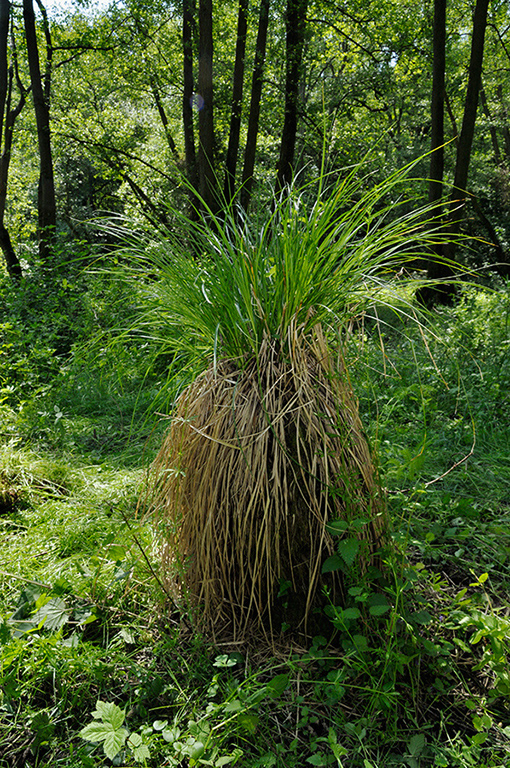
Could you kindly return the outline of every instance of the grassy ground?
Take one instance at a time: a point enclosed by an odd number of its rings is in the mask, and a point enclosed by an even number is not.
[[[439,313],[434,334],[385,317],[379,327],[367,319],[362,347],[353,343],[351,371],[364,423],[378,453],[393,523],[393,545],[387,553],[385,571],[362,577],[353,570],[346,605],[328,607],[330,631],[305,645],[282,641],[278,652],[217,647],[193,631],[160,586],[156,531],[136,513],[147,468],[162,430],[141,415],[159,383],[156,373],[146,382],[140,402],[142,350],[105,348],[86,358],[56,357],[55,369],[46,377],[35,359],[18,355],[16,373],[4,379],[0,419],[0,766],[77,767],[110,765],[187,766],[277,766],[281,768],[332,765],[346,768],[441,767],[505,768],[510,762],[510,450],[510,296],[503,287],[491,294],[468,293],[457,307]],[[12,355],[22,347],[10,334]]]

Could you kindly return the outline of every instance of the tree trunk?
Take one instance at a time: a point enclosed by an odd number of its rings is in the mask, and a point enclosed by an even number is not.
[[[178,162],[179,158],[176,145],[170,130],[168,118],[159,92],[158,85],[154,77],[150,74],[150,84],[155,103],[162,123],[169,148],[176,162]]]
[[[439,303],[450,303],[455,295],[455,286],[447,280],[454,275],[453,261],[455,257],[456,245],[455,238],[459,232],[468,194],[466,190],[470,157],[475,125],[481,80],[486,23],[489,0],[477,0],[474,15],[468,81],[461,132],[458,140],[454,180],[447,212],[447,230],[453,238],[443,247],[444,261],[431,261],[429,265],[428,278],[438,281],[436,286],[423,292],[420,298],[428,304]]]
[[[233,89],[228,149],[226,159],[224,193],[225,201],[228,206],[235,194],[235,182],[239,144],[243,90],[247,26],[248,0],[239,0],[236,52],[233,79]]]
[[[276,193],[280,192],[284,186],[292,181],[298,117],[299,86],[302,70],[303,53],[306,28],[307,0],[287,0],[286,23],[286,75],[285,98],[285,111],[276,181]]]
[[[199,145],[198,161],[199,171],[199,190],[204,205],[215,214],[219,208],[218,201],[217,177],[214,166],[214,133],[213,110],[213,39],[212,0],[199,0],[199,69],[198,73]]]
[[[497,87],[497,98],[501,107],[501,113],[500,121],[502,124],[502,129],[504,144],[505,161],[510,160],[510,131],[508,128],[508,115],[504,100],[502,84],[500,83]]]
[[[183,0],[183,29],[182,33],[183,47],[183,78],[184,82],[183,93],[183,127],[185,151],[185,159],[187,174],[193,189],[198,190],[198,178],[196,164],[196,156],[194,135],[192,102],[194,89],[193,66],[193,30],[195,22],[195,0]]]
[[[444,157],[444,106],[445,78],[446,18],[446,0],[434,0],[433,42],[433,74],[431,108],[431,146],[429,191],[428,198],[430,203],[440,202],[443,193]],[[439,204],[437,214],[441,213]]]
[[[4,218],[7,192],[8,172],[10,163],[12,142],[12,132],[15,119],[23,107],[25,100],[24,93],[21,89],[20,101],[16,109],[11,110],[11,99],[13,75],[13,69],[8,67],[8,42],[10,18],[10,0],[0,0],[0,139],[3,143],[0,159],[0,247],[4,256],[8,273],[12,280],[19,280],[22,276],[22,269],[13,247],[10,235],[4,224]]]
[[[447,91],[445,89],[445,104],[451,124],[452,129],[453,137],[452,136],[456,146],[458,142],[458,135],[459,133],[456,118],[452,106],[450,98]]]
[[[466,191],[471,151],[479,97],[488,6],[489,0],[477,0],[474,15],[468,83],[464,109],[463,121],[457,149],[454,183],[451,195],[449,215],[450,230],[454,233],[458,232],[463,215],[466,199]],[[453,241],[448,249],[450,258],[452,259],[455,249]]]
[[[437,217],[441,216],[442,210],[444,166],[444,113],[445,91],[446,45],[446,0],[434,0],[432,85],[431,104],[431,148],[429,178],[428,200],[430,204],[435,204],[433,214]],[[431,247],[431,256],[427,262],[427,279],[434,279],[439,276],[443,267],[441,262],[443,255],[442,244]],[[437,299],[437,290],[428,286],[424,286],[417,291],[417,298],[421,303],[426,305],[434,303]]]
[[[494,154],[494,158],[496,165],[500,166],[502,161],[497,132],[488,105],[486,95],[483,86],[480,87],[480,98],[483,111],[489,123],[489,130]]]
[[[247,211],[250,203],[253,185],[253,177],[260,112],[260,106],[266,50],[270,0],[261,0],[257,38],[256,42],[249,115],[247,137],[244,158],[244,163],[242,176],[241,203],[242,208]]]
[[[497,273],[505,277],[510,277],[510,263],[507,255],[500,240],[496,230],[492,223],[485,214],[481,208],[479,203],[475,195],[470,195],[470,200],[479,219],[487,231],[494,247],[498,261],[493,265]]]
[[[56,224],[56,206],[50,132],[49,106],[44,93],[41,74],[34,13],[32,0],[23,0],[23,12],[28,59],[37,129],[40,166],[38,193],[38,224],[39,252],[42,260],[46,262],[50,255]]]

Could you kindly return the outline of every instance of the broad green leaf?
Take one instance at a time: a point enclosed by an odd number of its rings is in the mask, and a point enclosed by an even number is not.
[[[222,768],[220,767],[230,763],[237,758],[237,754],[230,754],[232,755],[227,755],[220,757],[215,761],[215,766],[218,768]]]
[[[357,634],[352,637],[354,645],[356,649],[362,652],[368,650],[368,642],[365,636]]]
[[[337,570],[342,567],[342,560],[338,554],[334,554],[326,559],[322,566],[322,574],[330,573]]]
[[[80,730],[79,735],[85,740],[97,743],[104,741],[107,735],[112,732],[111,725],[101,722],[92,722]]]
[[[359,533],[363,530],[364,526],[366,526],[370,521],[364,518],[356,518],[352,520],[351,519],[349,527],[351,528],[351,530]]]
[[[348,522],[344,520],[332,520],[327,524],[326,528],[328,532],[332,535],[340,535],[344,534],[346,530],[350,527]]]
[[[130,734],[128,741],[128,745],[132,748],[136,748],[142,744],[142,739],[141,735],[135,732]]]
[[[194,765],[196,761],[198,761],[200,757],[204,754],[205,748],[204,744],[200,741],[196,740],[198,741],[193,741],[193,743],[189,745],[189,750],[188,752],[190,760],[190,765]]]
[[[31,719],[30,724],[32,731],[36,733],[35,746],[39,745],[44,741],[50,739],[55,729],[55,725],[52,721],[48,712],[43,710],[36,713]]]
[[[423,751],[426,742],[426,738],[424,734],[418,734],[413,736],[410,740],[408,745],[409,751],[412,756],[417,756]]]
[[[282,694],[284,690],[288,687],[289,681],[289,676],[286,674],[281,674],[276,676],[267,684],[266,691],[272,698],[276,698]]]
[[[484,743],[487,739],[488,737],[488,733],[486,732],[480,732],[471,737],[471,742],[476,745],[480,745]]]
[[[317,766],[321,766],[325,765],[324,761],[324,757],[321,753],[317,753],[307,758],[306,762],[312,765]]]
[[[111,545],[107,550],[106,555],[109,560],[116,562],[124,560],[126,555],[126,548],[122,546],[116,545]]]
[[[360,609],[354,608],[348,608],[340,611],[340,615],[343,620],[353,620],[358,619],[361,615]]]
[[[413,613],[410,617],[412,621],[418,624],[422,625],[426,625],[432,621],[432,617],[430,613],[424,610],[422,611],[417,611]]]
[[[351,538],[340,541],[338,545],[338,550],[340,555],[348,567],[352,566],[355,560],[359,550],[359,543],[358,539],[354,538]]]
[[[125,728],[120,728],[115,730],[111,730],[106,736],[104,740],[103,749],[106,756],[111,760],[113,760],[123,747],[128,736],[128,732]]]
[[[147,745],[141,743],[141,745],[133,749],[133,755],[135,762],[140,763],[144,762],[150,758],[150,751]]]
[[[381,604],[379,605],[374,605],[369,608],[369,613],[373,616],[378,616],[382,615],[387,612],[390,608],[391,607],[389,604],[383,605],[385,604]]]
[[[37,624],[44,622],[43,627],[50,631],[56,631],[66,624],[69,620],[71,612],[63,599],[56,597],[51,599],[39,608],[31,619]]]
[[[306,759],[309,764],[316,766],[325,766],[330,765],[337,762],[336,756],[332,755],[323,754],[318,752]]]
[[[80,608],[74,609],[73,614],[73,620],[77,622],[78,625],[83,626],[87,625],[95,621],[97,617],[91,608],[88,607],[84,608]]]
[[[242,707],[241,701],[237,699],[230,702],[228,702],[225,706],[225,712],[233,712],[240,711]]]
[[[240,728],[246,731],[251,734],[255,734],[259,721],[259,716],[244,713],[239,715],[237,722]]]
[[[104,723],[109,723],[114,730],[119,728],[123,725],[125,717],[125,712],[122,710],[115,704],[111,702],[105,702],[98,700],[96,704],[96,711],[91,713],[93,717],[102,719]]]

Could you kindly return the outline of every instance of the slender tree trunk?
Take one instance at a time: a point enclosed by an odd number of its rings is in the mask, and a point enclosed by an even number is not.
[[[242,176],[241,203],[242,208],[247,211],[250,203],[253,185],[253,178],[260,113],[260,104],[261,100],[266,50],[270,0],[261,0],[253,71],[247,135]]]
[[[24,105],[25,100],[24,91],[20,89],[20,102],[15,109],[11,111],[11,103],[13,75],[13,67],[9,68],[8,63],[8,43],[10,20],[10,0],[0,0],[0,139],[2,143],[2,151],[0,157],[0,247],[4,256],[8,273],[11,279],[18,281],[22,276],[22,269],[13,247],[10,235],[4,223],[5,210],[7,194],[8,174],[10,162],[14,121]]]
[[[508,116],[503,94],[503,89],[501,83],[497,87],[497,96],[500,106],[501,104],[500,120],[502,124],[502,130],[504,145],[505,163],[510,159],[510,131],[508,127]]]
[[[450,303],[455,293],[455,286],[449,280],[454,274],[453,264],[456,247],[455,237],[458,233],[465,209],[466,201],[469,195],[466,191],[469,165],[479,97],[488,6],[489,0],[477,0],[474,13],[468,81],[461,132],[458,140],[454,180],[447,212],[447,230],[453,238],[443,248],[444,261],[430,261],[427,277],[438,281],[437,285],[420,298],[427,303]]]
[[[434,204],[434,217],[441,217],[442,211],[444,164],[444,114],[445,92],[446,42],[446,6],[447,0],[434,0],[432,85],[431,104],[431,147],[428,198],[429,203]],[[435,279],[441,274],[443,253],[442,244],[431,247],[431,256],[427,262],[427,279]],[[417,297],[420,302],[426,305],[434,303],[438,298],[436,289],[429,286],[424,286],[418,290]]]
[[[452,106],[450,98],[447,91],[445,89],[445,104],[452,128],[453,138],[456,145],[458,142],[458,136],[459,132],[455,115]]]
[[[171,133],[168,118],[158,89],[158,85],[154,77],[150,74],[150,84],[155,103],[162,123],[169,148],[176,162],[179,160],[177,149],[175,142]]]
[[[431,146],[429,191],[428,198],[430,203],[440,202],[443,194],[444,156],[444,108],[446,51],[446,0],[434,0],[433,45],[433,74],[431,108]],[[440,205],[436,213],[440,214]]]
[[[298,117],[299,87],[302,70],[302,64],[306,27],[307,0],[287,0],[286,21],[286,76],[285,99],[285,111],[276,181],[276,189],[277,193],[292,180]]]
[[[200,195],[205,204],[212,212],[216,213],[219,207],[219,198],[217,186],[217,177],[214,166],[214,132],[213,109],[213,35],[212,0],[199,0],[199,69],[198,73],[199,121],[199,149],[198,158]]]
[[[495,228],[483,211],[475,195],[470,195],[470,201],[480,221],[487,231],[493,245],[495,249],[496,257],[498,261],[494,266],[495,270],[501,275],[506,277],[510,277],[510,264],[507,253],[505,251]]]
[[[41,75],[40,64],[34,13],[32,0],[23,0],[23,12],[29,69],[36,120],[39,152],[40,168],[38,195],[38,220],[39,252],[42,260],[46,262],[50,255],[56,224],[56,206],[50,131],[49,106],[45,96]]]
[[[193,188],[198,191],[198,180],[193,121],[193,108],[192,104],[194,87],[193,68],[193,30],[195,23],[195,0],[183,0],[183,29],[182,33],[183,47],[183,78],[184,82],[182,111],[183,115],[183,125],[185,152],[185,161],[188,178]]]
[[[454,181],[451,196],[449,216],[450,228],[453,233],[458,232],[463,215],[466,201],[466,191],[470,159],[479,97],[488,6],[489,0],[477,0],[474,15],[468,82],[462,127],[458,142]],[[455,251],[454,242],[449,248],[449,255],[451,259]]]
[[[0,138],[3,133],[4,116],[6,108],[8,87],[8,43],[10,20],[10,4],[9,0],[0,0]]]
[[[233,89],[229,141],[226,159],[224,193],[225,202],[229,204],[235,195],[235,182],[239,144],[241,120],[244,74],[247,27],[248,0],[239,0],[236,50],[233,81]]]
[[[494,155],[494,159],[497,166],[501,165],[502,160],[497,133],[488,104],[485,92],[483,86],[480,87],[480,98],[484,114],[489,122],[489,129]]]
[[[46,10],[41,0],[36,0],[36,2],[42,17],[42,23],[46,45],[46,62],[44,76],[42,77],[43,83],[44,96],[47,104],[49,105],[50,101],[52,76],[53,56],[53,47],[48,19]]]

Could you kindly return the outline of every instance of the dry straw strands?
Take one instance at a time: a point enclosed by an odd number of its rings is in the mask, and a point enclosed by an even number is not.
[[[334,518],[367,520],[359,536],[365,540],[361,567],[367,566],[378,547],[387,523],[376,474],[357,411],[357,406],[341,357],[334,361],[318,326],[308,338],[292,327],[284,344],[265,338],[257,356],[243,362],[224,359],[196,379],[181,395],[175,407],[171,426],[154,464],[155,479],[152,508],[171,530],[163,546],[167,578],[175,585],[182,584],[196,612],[198,625],[215,634],[242,641],[248,632],[274,634],[283,618],[306,632],[313,609],[322,603],[321,584],[341,592],[340,573],[321,575],[322,562],[334,552],[334,542],[325,525]],[[282,581],[290,584],[289,611],[282,617],[278,591]]]

